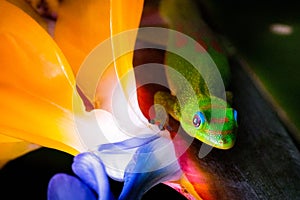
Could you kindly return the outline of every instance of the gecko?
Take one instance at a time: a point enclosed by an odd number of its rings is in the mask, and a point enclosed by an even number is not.
[[[154,94],[154,105],[158,105],[163,106],[167,113],[179,122],[184,131],[189,135],[199,140],[204,143],[220,149],[228,149],[234,146],[236,139],[236,131],[238,126],[237,119],[237,112],[226,99],[222,97],[221,91],[216,90],[212,95],[209,91],[205,80],[214,81],[213,75],[204,80],[202,76],[193,65],[183,58],[171,52],[166,52],[165,57],[165,64],[168,66],[165,70],[166,77],[171,92],[159,91]],[[168,23],[170,28],[184,33],[193,38],[202,45],[206,51],[212,58],[218,69],[224,82],[225,88],[227,88],[231,79],[228,59],[218,43],[214,34],[210,28],[201,17],[196,5],[190,0],[185,1],[177,0],[162,0],[160,4],[160,12],[162,16]],[[162,111],[156,106],[155,107],[156,117],[150,121],[157,124],[162,128],[166,128],[167,126],[160,117]],[[188,83],[183,83],[175,74],[175,72],[183,76]],[[198,59],[197,65],[206,65],[205,60]],[[191,86],[193,93],[188,90],[187,85]],[[201,57],[201,52],[199,52],[197,56]],[[180,94],[180,99],[177,98]]]

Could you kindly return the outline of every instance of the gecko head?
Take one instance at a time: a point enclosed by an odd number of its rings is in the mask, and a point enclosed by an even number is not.
[[[237,111],[230,107],[228,103],[222,99],[215,97],[202,97],[197,100],[198,104],[192,103],[187,103],[181,111],[181,116],[180,121],[183,128],[188,134],[203,142],[216,148],[223,149],[229,149],[234,145],[236,137],[237,121]]]

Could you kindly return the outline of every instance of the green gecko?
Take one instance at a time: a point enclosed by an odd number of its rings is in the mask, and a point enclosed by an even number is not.
[[[166,67],[166,76],[171,93],[159,91],[154,96],[154,104],[160,104],[174,119],[178,121],[186,133],[207,144],[220,149],[230,149],[234,144],[236,139],[237,119],[237,111],[233,109],[223,96],[224,90],[216,88],[213,93],[209,93],[207,85],[200,73],[188,62],[184,59],[171,52],[166,52],[165,59],[165,64],[172,68]],[[204,47],[215,63],[219,71],[224,82],[225,88],[229,85],[230,75],[229,65],[226,55],[220,51],[215,38],[207,25],[202,20],[196,7],[193,2],[188,0],[184,1],[178,0],[162,0],[160,7],[161,13],[168,23],[171,29],[182,32],[194,38]],[[162,112],[157,106],[155,107],[156,117],[151,122],[156,122],[162,126],[163,122],[161,116]],[[194,52],[198,58],[197,65],[205,65],[208,61],[203,58],[201,61],[201,52]],[[189,84],[182,82],[184,81],[175,74],[179,72],[190,85],[194,93],[187,88]],[[208,74],[208,79],[204,79],[213,82],[214,80],[213,74]]]

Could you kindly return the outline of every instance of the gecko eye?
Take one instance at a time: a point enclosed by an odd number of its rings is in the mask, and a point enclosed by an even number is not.
[[[235,121],[237,122],[238,119],[238,115],[236,110],[234,110],[233,113]]]
[[[201,127],[204,123],[205,121],[205,117],[203,113],[202,112],[198,112],[194,115],[193,120],[193,125],[197,128]]]

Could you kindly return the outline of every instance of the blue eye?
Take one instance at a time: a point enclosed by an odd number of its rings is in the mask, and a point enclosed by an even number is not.
[[[235,121],[237,121],[237,119],[238,115],[236,110],[234,110],[233,113]]]
[[[198,112],[194,115],[193,120],[193,125],[197,128],[202,126],[205,121],[205,117],[203,113],[202,112]]]

